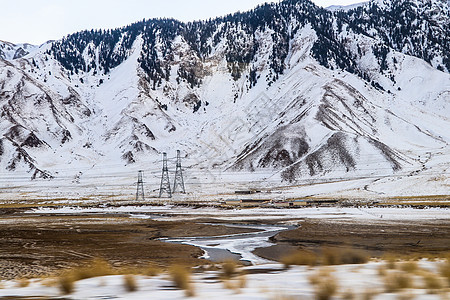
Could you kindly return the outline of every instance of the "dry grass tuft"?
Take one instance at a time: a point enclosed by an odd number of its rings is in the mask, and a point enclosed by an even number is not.
[[[245,274],[241,274],[238,278],[238,287],[241,288],[241,289],[246,287],[247,283],[247,278]]]
[[[327,300],[331,298],[337,291],[337,287],[338,288],[336,279],[333,278],[335,277],[329,277],[328,279],[320,282],[316,287],[315,291],[315,295],[316,299],[321,300]]]
[[[400,292],[397,296],[397,299],[400,300],[411,300],[415,298],[415,295],[412,294],[411,291],[404,291]]]
[[[190,280],[191,275],[187,268],[186,268],[182,266],[173,266],[169,269],[169,273],[172,280],[176,288],[185,290],[185,294],[187,297],[191,297],[195,295],[193,287]]]
[[[102,259],[93,259],[87,263],[83,266],[74,268],[68,271],[74,279],[76,281],[95,277],[113,275],[117,274],[108,262]]]
[[[325,265],[336,265],[340,264],[340,253],[339,249],[335,248],[331,248],[327,247],[322,249],[322,264]]]
[[[57,287],[58,285],[58,280],[56,278],[46,277],[41,279],[41,285],[47,287]]]
[[[364,291],[361,295],[361,299],[364,300],[370,300],[374,298],[375,296],[379,294],[380,293],[376,290],[372,289],[368,289]]]
[[[331,298],[337,292],[338,288],[337,279],[331,274],[332,270],[328,269],[320,269],[317,273],[309,277],[309,282],[314,286],[315,290],[315,299],[322,300],[327,300]]]
[[[324,248],[322,251],[322,264],[325,265],[353,264],[360,264],[367,263],[370,257],[366,252],[361,250],[349,248],[339,249],[341,248]]]
[[[65,274],[59,278],[58,282],[60,290],[63,294],[70,294],[74,291],[75,285],[75,278],[71,275],[69,274]]]
[[[82,266],[69,269],[62,274],[58,280],[58,284],[60,289],[63,294],[68,294],[72,293],[74,289],[75,283],[77,281],[94,277],[104,276],[118,274],[112,268],[109,263],[104,260],[100,259],[93,259]]]
[[[344,264],[363,264],[368,262],[370,258],[369,254],[366,252],[362,250],[354,249],[350,248],[346,248],[341,251],[341,263]]]
[[[134,275],[129,274],[123,276],[124,281],[124,285],[125,289],[129,292],[132,292],[137,291],[138,288],[136,280]]]
[[[385,265],[380,265],[379,267],[378,265],[377,272],[378,270],[378,275],[383,277],[387,275],[387,269]]]
[[[447,258],[446,262],[442,264],[439,268],[440,274],[447,279],[449,285],[450,283],[450,258]]]
[[[385,254],[382,258],[385,262],[386,260],[386,268],[389,269],[396,269],[396,265],[397,257],[395,255],[391,254]]]
[[[350,290],[346,290],[342,295],[342,299],[347,300],[351,300],[355,299],[355,295],[352,290],[348,289]]]
[[[306,251],[300,251],[294,252],[282,258],[281,261],[286,267],[293,265],[302,265],[315,266],[320,263],[324,265],[357,264],[367,263],[370,257],[366,252],[361,250],[349,248],[335,248],[327,247],[322,249],[320,256],[312,252]]]
[[[315,253],[307,251],[296,251],[282,258],[281,261],[285,266],[286,267],[288,267],[292,265],[303,265],[314,266],[318,264],[318,257]]]
[[[242,274],[235,278],[235,280],[231,279],[226,280],[223,282],[224,288],[228,289],[233,290],[237,293],[239,293],[241,289],[245,288],[247,283],[247,279],[245,274]]]
[[[221,277],[227,279],[228,279],[237,274],[237,262],[234,260],[227,260],[222,264],[222,268]]]
[[[394,271],[396,272],[389,272],[385,278],[385,287],[387,292],[395,292],[403,289],[412,288],[413,286],[413,279],[411,275],[407,273],[399,271]]]
[[[414,273],[418,271],[419,269],[418,265],[416,261],[408,261],[406,262],[405,262],[400,265],[400,269],[405,272],[410,273]]]
[[[424,273],[423,276],[424,286],[428,293],[430,294],[434,294],[438,292],[440,290],[444,288],[444,285],[440,277],[436,274],[429,272],[428,273]]]
[[[19,279],[17,282],[18,287],[23,288],[28,287],[30,283],[29,279],[25,278],[21,278],[23,279]]]
[[[143,275],[152,276],[156,276],[162,273],[163,270],[159,267],[153,264],[149,264],[144,270]]]

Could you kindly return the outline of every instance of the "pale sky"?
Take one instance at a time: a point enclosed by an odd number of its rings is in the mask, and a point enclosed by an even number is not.
[[[213,18],[235,12],[249,10],[265,2],[277,2],[279,1],[256,0],[0,0],[0,40],[8,41],[14,43],[22,43],[26,42],[38,45],[48,40],[59,39],[68,34],[87,29],[103,29],[121,27],[140,20],[158,17],[169,17],[184,21]],[[334,4],[345,5],[364,1],[362,0],[312,0],[318,5],[326,7]]]

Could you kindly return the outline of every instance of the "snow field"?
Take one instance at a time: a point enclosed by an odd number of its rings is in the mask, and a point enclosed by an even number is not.
[[[209,271],[193,274],[191,279],[195,296],[189,299],[208,299],[212,298],[241,299],[280,299],[288,298],[317,299],[317,276],[325,277],[336,284],[336,290],[333,299],[345,299],[350,295],[359,298],[369,295],[374,299],[398,299],[401,295],[423,300],[434,299],[441,300],[449,296],[448,290],[442,289],[433,293],[425,288],[422,275],[410,274],[413,283],[413,287],[393,292],[386,292],[385,280],[384,276],[379,274],[386,262],[372,262],[362,265],[344,265],[328,267],[314,267],[294,266],[286,270],[279,264],[268,264],[264,265],[265,272],[255,274],[251,271],[262,267],[243,267],[241,272],[248,273],[243,277],[234,277],[228,281],[220,280],[218,271]],[[153,277],[136,275],[137,290],[133,292],[128,292],[124,284],[124,279],[122,275],[100,277],[87,279],[76,282],[74,292],[63,297],[67,299],[146,299],[150,296],[155,299],[185,299],[185,292],[174,288],[173,284],[167,274],[163,274]],[[1,282],[0,296],[33,297],[31,296],[57,297],[62,295],[57,286],[49,284],[49,279],[32,279],[27,287],[18,287],[18,282],[11,281]],[[435,273],[442,262],[434,262],[423,260],[418,263],[419,268]]]

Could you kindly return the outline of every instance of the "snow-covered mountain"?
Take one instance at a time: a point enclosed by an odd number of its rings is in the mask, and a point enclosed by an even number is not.
[[[7,177],[21,179],[38,178],[79,182],[102,178],[106,181],[115,176],[135,176],[134,170],[142,169],[159,172],[161,153],[180,149],[192,178],[219,172],[237,174],[253,179],[253,186],[285,185],[310,179],[331,180],[370,178],[360,191],[380,193],[395,179],[408,182],[391,189],[395,193],[445,193],[448,187],[450,108],[450,21],[447,1],[440,0],[409,0],[375,1],[348,11],[323,9],[306,0],[286,0],[275,4],[265,4],[245,13],[239,13],[216,19],[185,24],[171,19],[145,20],[119,29],[103,31],[83,31],[43,45],[24,55],[11,55],[18,46],[2,42],[0,56],[0,169]]]
[[[357,3],[348,5],[332,5],[325,8],[331,11],[340,11],[338,10],[348,11],[360,7],[358,6],[363,6],[368,4],[371,2],[359,2],[361,3]]]
[[[9,42],[1,41],[0,39],[0,58],[8,60],[11,60],[21,58],[28,54],[36,48],[36,46],[29,44],[25,43],[23,44],[14,44]]]

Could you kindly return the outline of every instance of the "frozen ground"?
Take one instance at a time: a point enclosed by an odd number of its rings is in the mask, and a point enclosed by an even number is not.
[[[30,211],[30,213],[49,214],[104,213],[129,213],[132,217],[149,218],[154,218],[160,220],[186,220],[200,218],[211,217],[220,220],[234,221],[251,220],[292,220],[285,222],[288,224],[305,218],[355,220],[375,221],[379,219],[396,221],[401,220],[450,220],[450,210],[446,208],[428,208],[422,209],[406,208],[356,207],[313,207],[294,209],[249,208],[247,209],[233,209],[203,208],[193,209],[188,207],[184,207],[169,205],[163,206],[133,206],[111,207],[89,207],[85,208],[81,207],[70,206],[58,208],[40,208]]]
[[[410,208],[371,208],[367,207],[355,208],[325,207],[318,208],[284,209],[257,208],[245,209],[191,208],[172,205],[158,206],[84,207],[72,206],[56,208],[40,208],[29,211],[29,215],[108,214],[127,214],[132,218],[149,218],[161,221],[206,219],[208,218],[236,223],[230,226],[253,226],[236,224],[254,221],[276,225],[256,225],[252,227],[265,229],[264,234],[252,233],[200,238],[183,238],[171,239],[172,242],[180,242],[205,248],[222,249],[239,254],[244,259],[249,261],[254,265],[241,268],[247,275],[232,279],[226,283],[219,279],[220,271],[199,272],[193,275],[192,280],[195,292],[193,299],[207,299],[212,297],[224,299],[317,299],[315,292],[316,287],[310,283],[310,278],[325,269],[336,280],[338,288],[335,299],[347,298],[350,293],[360,299],[370,295],[375,299],[399,299],[400,295],[409,299],[448,299],[449,291],[443,289],[437,294],[429,294],[425,288],[423,276],[419,273],[411,275],[415,287],[396,292],[386,293],[384,277],[379,275],[378,269],[384,262],[374,261],[361,265],[345,265],[329,267],[293,267],[285,271],[282,265],[256,257],[251,251],[257,247],[268,246],[269,235],[305,219],[321,219],[341,221],[356,221],[366,223],[372,223],[380,221],[404,222],[425,221],[448,222],[450,218],[449,209],[439,208],[416,209]],[[180,299],[185,297],[184,291],[175,288],[167,273],[153,277],[136,275],[138,290],[134,292],[128,292],[124,285],[124,280],[121,275],[87,279],[76,282],[76,288],[73,294],[62,296],[56,284],[49,284],[49,279],[33,279],[27,287],[19,287],[20,281],[1,281],[0,297],[27,297],[36,296],[54,299],[148,299],[149,296],[155,299]],[[418,263],[421,269],[436,273],[442,262],[423,260]],[[12,219],[6,220],[1,225],[6,225]],[[205,257],[209,255],[206,250]]]

